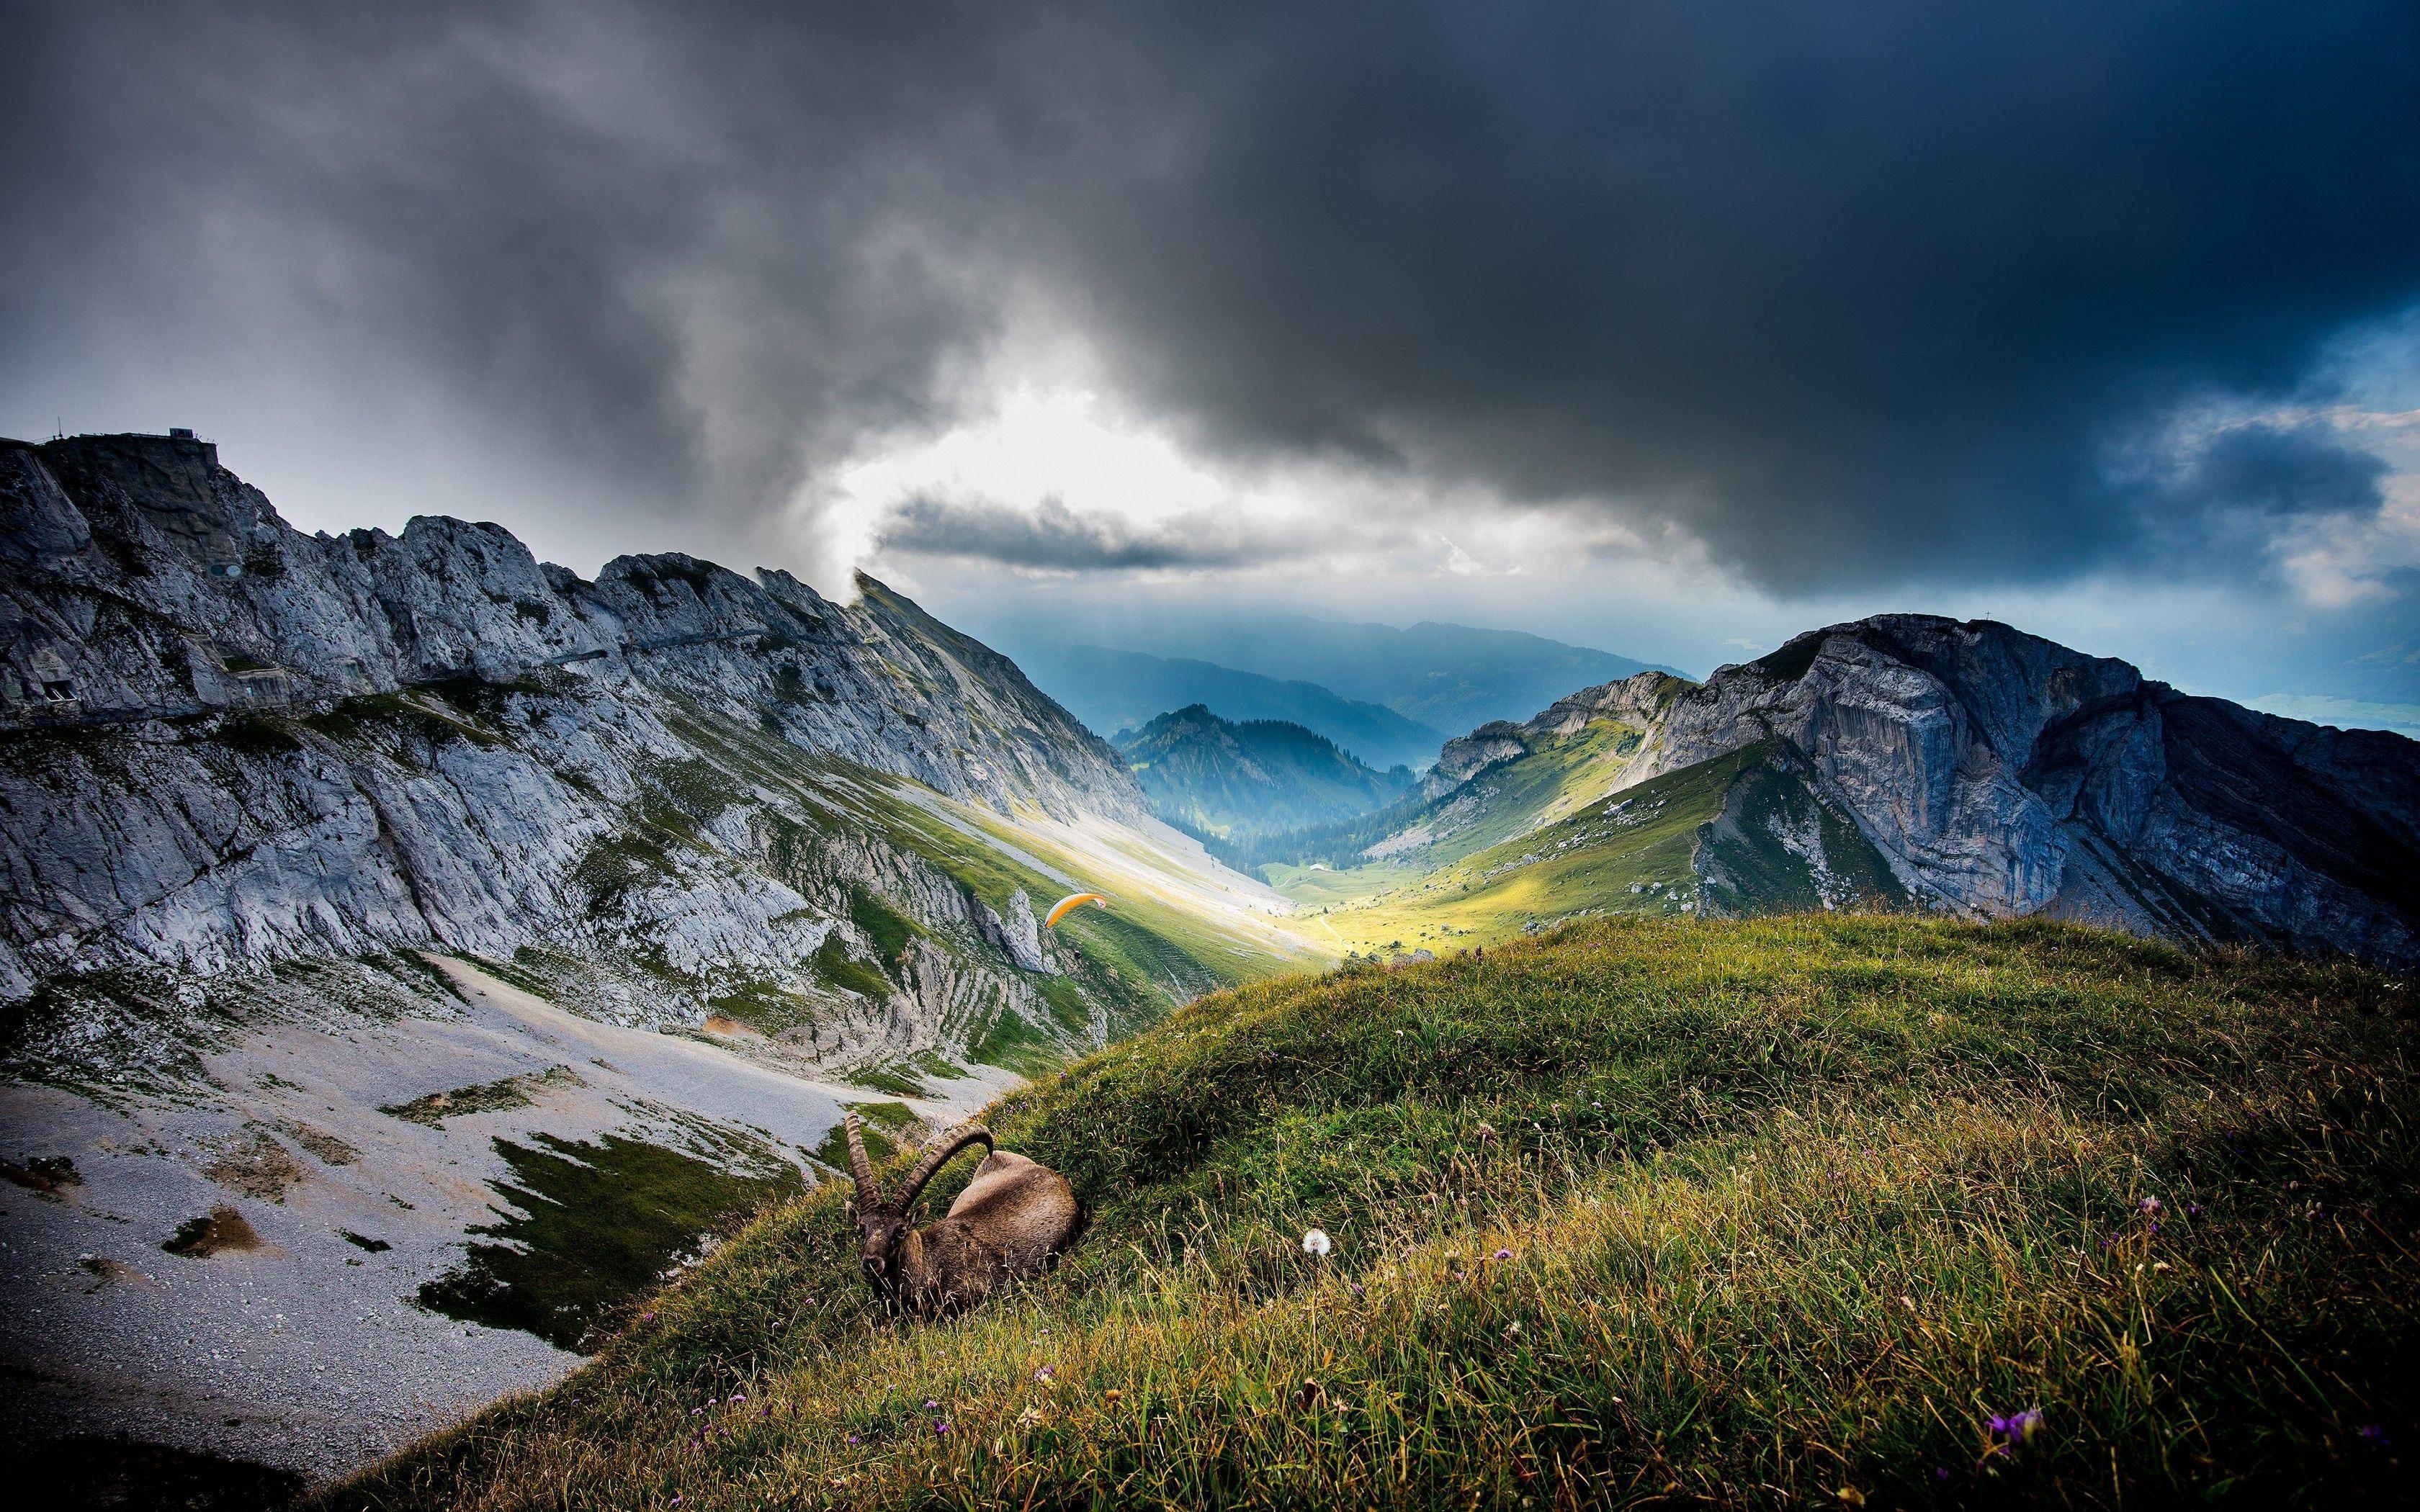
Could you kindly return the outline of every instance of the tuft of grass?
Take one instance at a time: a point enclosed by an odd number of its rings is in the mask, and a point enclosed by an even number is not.
[[[534,1092],[554,1086],[582,1087],[586,1082],[566,1066],[554,1066],[540,1073],[522,1073],[490,1082],[437,1092],[401,1103],[381,1106],[379,1111],[399,1119],[437,1128],[450,1119],[478,1113],[520,1108],[532,1105]]]
[[[329,1507],[786,1506],[1566,1505],[2385,1504],[2406,1494],[2402,1457],[2420,1427],[2420,1303],[2410,1285],[2420,1199],[2411,1130],[2420,1119],[2410,985],[2348,966],[2180,949],[2076,928],[1829,915],[1738,921],[1600,920],[1427,966],[1293,977],[1218,994],[985,1112],[1001,1141],[1068,1174],[1094,1218],[1059,1271],[940,1326],[895,1324],[863,1297],[838,1190],[820,1189],[770,1213],[660,1297],[585,1370],[552,1391],[506,1402],[325,1494]],[[967,1156],[933,1185],[937,1211],[975,1164]],[[1302,1249],[1314,1225],[1335,1240],[1325,1257]],[[2038,1431],[1993,1426],[2038,1408]]]

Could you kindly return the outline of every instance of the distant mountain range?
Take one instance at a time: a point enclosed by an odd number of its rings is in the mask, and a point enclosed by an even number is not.
[[[1298,724],[1270,720],[1228,721],[1199,703],[1158,717],[1138,731],[1121,732],[1115,740],[1158,815],[1196,832],[1220,838],[1289,829],[1351,817],[1381,807],[1416,785],[1411,770],[1400,764],[1384,772],[1373,770],[1323,736]]]
[[[1520,719],[1568,691],[1660,669],[1630,657],[1518,632],[1425,622],[1406,627],[1329,621],[1300,614],[1243,615],[1223,613],[1089,625],[1079,637],[1062,622],[1015,618],[991,627],[987,639],[1010,654],[1037,684],[1104,733],[1190,702],[1202,702],[1225,717],[1284,717],[1320,731],[1373,764],[1403,760],[1424,765],[1447,734],[1497,719]],[[1383,707],[1434,734],[1417,758],[1373,730],[1360,735],[1367,747],[1322,721],[1332,717],[1306,703],[1221,702],[1246,693],[1266,700],[1271,690],[1202,680],[1151,681],[1140,666],[1114,670],[1092,653],[1070,662],[1069,645],[1115,645],[1119,650],[1188,663],[1187,679],[1247,674],[1315,688],[1350,703]],[[1085,678],[1107,674],[1121,692],[1097,695],[1083,686]],[[1104,702],[1123,711],[1106,723],[1096,721],[1087,701]]]
[[[1044,642],[1023,648],[1019,662],[1029,678],[1093,730],[1106,735],[1140,727],[1165,712],[1201,703],[1228,720],[1284,720],[1317,733],[1372,767],[1427,766],[1446,740],[1445,733],[1378,704],[1346,698],[1314,683],[1262,675],[1187,657],[1163,657],[1139,652]]]
[[[1466,731],[1491,720],[1521,718],[1571,690],[1660,669],[1630,657],[1526,633],[1425,621],[1403,629],[1384,625],[1332,622],[1295,613],[1182,625],[1183,643],[1175,648],[1138,640],[1133,648],[1168,655],[1171,649],[1238,670],[1310,681],[1349,698],[1382,705],[1407,718],[1445,732]]]
[[[2089,656],[1995,623],[1894,614],[1807,633],[1758,661],[1721,670],[1702,687],[1652,673],[1582,691],[1523,724],[1491,723],[1447,746],[1419,794],[1379,814],[1228,852],[1231,861],[1311,863],[1370,873],[1363,883],[1292,878],[1302,901],[1337,900],[1325,922],[1343,941],[1362,946],[1486,936],[1590,913],[1906,908],[1979,918],[2038,917],[2105,925],[2181,941],[2256,943],[2409,967],[2420,963],[2420,744],[2388,733],[2332,730],[2178,692],[2120,661]]]

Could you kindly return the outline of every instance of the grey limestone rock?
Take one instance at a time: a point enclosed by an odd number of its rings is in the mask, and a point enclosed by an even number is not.
[[[721,995],[772,994],[803,1005],[818,1053],[913,1055],[1013,1010],[1050,1022],[1028,977],[1054,971],[1023,893],[989,904],[880,824],[894,779],[991,810],[1142,822],[1148,812],[1125,764],[1001,657],[868,578],[845,605],[779,571],[748,577],[676,553],[618,559],[589,580],[535,558],[501,526],[427,517],[388,533],[302,534],[192,439],[130,436],[0,445],[0,1000],[26,997],[46,979],[117,967],[227,975],[302,959],[417,948],[560,964],[554,983],[572,1005],[630,1023],[698,1023]],[[918,930],[880,1002],[827,981],[817,955],[836,933],[861,963],[881,953],[850,917],[872,895]]]
[[[1669,701],[1621,780],[1625,787],[1776,737],[1804,755],[1820,794],[1848,811],[1912,894],[1936,907],[1974,918],[2064,917],[2176,938],[2261,941],[2408,967],[2420,963],[2420,745],[2392,733],[2332,730],[2179,693],[2119,661],[2086,656],[1996,623],[1892,614],[1808,633],[1757,662],[1725,669]]]

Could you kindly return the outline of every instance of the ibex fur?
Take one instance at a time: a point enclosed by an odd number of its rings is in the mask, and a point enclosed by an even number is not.
[[[965,1126],[934,1138],[892,1201],[883,1198],[862,1142],[861,1120],[852,1113],[845,1124],[857,1196],[847,1209],[861,1239],[863,1273],[874,1291],[894,1312],[923,1317],[938,1317],[970,1306],[1006,1281],[1041,1273],[1071,1241],[1079,1223],[1079,1206],[1066,1179],[1023,1155],[997,1149],[987,1129]],[[922,1228],[910,1227],[909,1215],[925,1184],[957,1153],[974,1143],[985,1147],[986,1156],[943,1218]]]

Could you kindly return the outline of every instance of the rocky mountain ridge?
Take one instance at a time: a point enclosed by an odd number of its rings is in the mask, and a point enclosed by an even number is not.
[[[1124,975],[1036,936],[1028,895],[1067,880],[1012,862],[946,806],[1054,822],[1154,825],[1125,764],[1001,658],[869,579],[846,606],[780,572],[740,575],[677,553],[617,559],[590,581],[535,558],[501,527],[422,517],[400,533],[303,534],[193,438],[122,436],[0,445],[0,809],[7,882],[0,903],[0,1000],[66,991],[103,969],[256,972],[287,961],[426,947],[526,964],[568,1003],[621,1022],[697,1024],[725,1009],[824,1058],[965,1052],[1010,1017],[1012,1041],[1096,1037],[1109,1012],[1212,985],[1212,972],[1162,961]],[[1074,968],[1095,1011],[1074,1016],[1040,988]]]
[[[1526,721],[1487,723],[1446,747],[1419,798],[1311,843],[1263,847],[1358,878],[1285,879],[1286,890],[1357,949],[1498,936],[1583,916],[1910,907],[1983,920],[2042,916],[2188,942],[2254,944],[2420,967],[2420,744],[2389,733],[2332,730],[2180,692],[2115,659],[2090,656],[1997,623],[1890,614],[1809,632],[1754,662],[1720,669],[1702,685],[1651,672],[1578,691]]]
[[[1684,679],[1652,670],[1568,694],[1526,721],[1492,721],[1447,743],[1421,785],[1423,797],[1438,798],[1484,772],[1528,754],[1543,742],[1576,734],[1593,720],[1607,719],[1643,728],[1652,723],[1679,692],[1691,686]]]
[[[2000,624],[1888,614],[1806,633],[1759,661],[1726,668],[1668,698],[1618,784],[1623,790],[1771,740],[1805,761],[1816,793],[1849,814],[1913,896],[1929,905],[1971,918],[2053,917],[2184,939],[2261,941],[2408,967],[2420,961],[2420,744],[2385,733],[2333,730],[2180,692],[2113,658],[2090,656]],[[1671,690],[1642,687],[1591,695],[1649,701]]]

